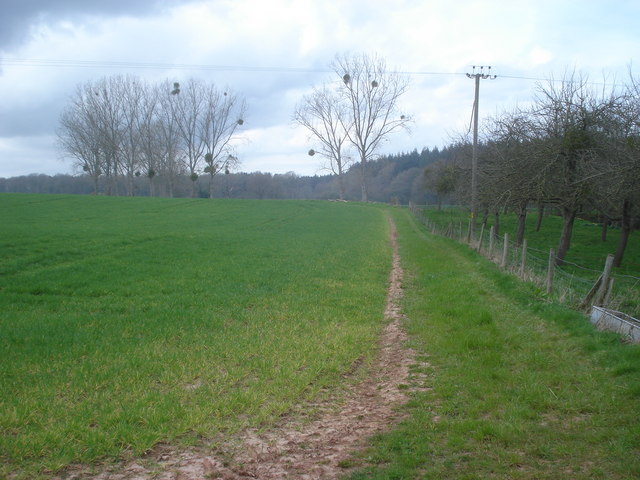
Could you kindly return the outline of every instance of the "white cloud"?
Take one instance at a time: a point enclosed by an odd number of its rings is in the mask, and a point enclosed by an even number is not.
[[[242,136],[247,140],[238,150],[242,152],[239,158],[242,163],[242,169],[249,171],[258,171],[276,173],[285,173],[293,170],[301,174],[315,174],[318,169],[317,160],[309,158],[307,154],[310,144],[306,132],[302,129],[290,124],[273,126],[265,128],[255,128],[247,130]]]
[[[41,136],[17,137],[10,137],[0,138],[0,162],[1,168],[0,177],[7,177],[26,175],[33,173],[41,173],[49,175],[54,175],[60,173],[72,173],[72,167],[70,162],[63,162],[54,147],[55,139],[54,135],[39,135]]]
[[[548,64],[553,58],[553,54],[546,49],[536,46],[530,51],[529,56],[529,61],[532,66],[536,67]]]

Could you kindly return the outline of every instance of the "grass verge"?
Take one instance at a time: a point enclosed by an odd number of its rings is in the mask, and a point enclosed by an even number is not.
[[[602,272],[607,255],[615,253],[619,242],[620,232],[617,228],[610,227],[605,241],[601,240],[601,226],[582,219],[576,219],[574,226],[571,245],[566,257],[567,264],[555,268],[553,298],[578,308]],[[525,235],[528,244],[526,266],[526,276],[541,288],[545,288],[548,266],[549,248],[556,249],[562,228],[562,219],[555,215],[545,216],[540,231],[535,231],[536,215],[531,213],[527,216]],[[613,268],[614,285],[608,307],[636,317],[640,316],[640,243],[633,232],[625,251],[622,267]],[[508,268],[515,272],[519,272],[521,261],[521,249],[514,242],[517,225],[517,218],[515,214],[505,214],[500,217],[500,238],[496,240],[493,252],[494,257],[499,260],[502,255],[504,233],[510,233],[510,248],[508,258]],[[432,224],[446,231],[448,225],[452,225],[457,235],[461,227],[466,231],[468,220],[468,212],[458,206],[439,210],[428,208],[421,210],[421,214]],[[493,218],[489,217],[484,233],[483,253],[487,254],[489,230],[493,223]]]
[[[640,478],[640,347],[621,343],[616,335],[595,331],[583,315],[535,297],[529,288],[463,246],[425,233],[405,211],[394,212],[399,233],[401,255],[406,274],[404,305],[412,346],[420,352],[420,360],[429,364],[415,367],[428,375],[428,391],[415,393],[407,407],[410,416],[392,432],[375,437],[373,446],[359,458],[364,465],[351,479],[519,479],[596,478],[621,479]]]

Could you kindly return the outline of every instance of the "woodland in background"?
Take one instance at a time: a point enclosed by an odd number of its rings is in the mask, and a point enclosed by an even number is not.
[[[411,152],[385,156],[370,162],[368,166],[369,201],[404,204],[422,204],[435,203],[437,197],[425,189],[425,168],[435,162],[446,162],[451,155],[450,149],[424,148],[420,153],[416,148]],[[336,175],[300,176],[294,173],[276,174],[259,172],[219,174],[214,179],[214,198],[284,199],[339,199],[339,187]],[[89,194],[94,194],[94,182],[90,175],[53,175],[33,174],[31,175],[0,179],[0,192],[10,193]],[[345,173],[346,193],[345,199],[354,201],[361,199],[361,171],[357,162]],[[190,197],[192,184],[188,172],[183,172],[175,181],[173,188],[173,197]],[[149,196],[151,180],[141,175],[135,178],[135,196]],[[169,196],[166,183],[160,175],[153,179],[155,196]],[[209,197],[209,179],[203,176],[196,181],[199,197]],[[127,195],[126,178],[119,179],[112,195]],[[98,194],[105,194],[106,186],[98,182]]]

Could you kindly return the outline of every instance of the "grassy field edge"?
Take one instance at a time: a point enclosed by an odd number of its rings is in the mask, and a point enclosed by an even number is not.
[[[459,243],[428,234],[405,210],[393,211],[399,233],[400,251],[406,274],[404,303],[405,325],[421,361],[430,365],[415,367],[428,376],[429,391],[414,394],[406,409],[410,416],[393,431],[374,438],[372,448],[361,455],[364,468],[350,476],[351,480],[417,478],[477,479],[494,478],[509,479],[602,478],[626,479],[640,477],[640,346],[622,343],[617,335],[595,331],[584,315],[536,296],[536,292]]]

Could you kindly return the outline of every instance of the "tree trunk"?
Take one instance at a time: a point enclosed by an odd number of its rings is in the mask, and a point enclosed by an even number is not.
[[[556,264],[561,266],[564,262],[564,259],[570,247],[573,227],[577,211],[569,208],[562,208],[563,227],[556,256]]]
[[[189,178],[191,182],[190,191],[191,189],[190,194],[191,198],[195,198],[196,196],[196,183],[198,180],[199,176],[196,174],[194,169],[190,166],[190,173]]]
[[[364,158],[361,161],[361,184],[362,202],[368,202],[368,198],[366,182],[366,169],[365,165],[366,165]]]
[[[488,209],[484,209],[483,211],[483,215],[482,224],[481,222],[482,227],[486,228],[488,220],[489,212],[489,210]]]
[[[346,192],[345,181],[344,176],[341,168],[339,168],[338,176],[339,192],[339,199],[344,201]]]
[[[614,257],[613,264],[614,267],[620,267],[631,231],[631,215],[630,217],[631,204],[629,200],[625,199],[623,203],[620,237],[617,249]]]
[[[127,169],[126,176],[126,180],[127,196],[131,197],[135,196],[134,177],[135,171],[134,173],[133,169],[128,166]]]
[[[527,207],[528,202],[524,201],[518,205],[517,217],[518,215],[518,221],[516,233],[516,237],[515,242],[517,246],[521,246],[524,238],[525,228],[526,225]]]
[[[494,213],[494,235],[496,239],[499,238],[500,234],[500,213],[498,209],[496,209]]]
[[[173,173],[169,173],[167,177],[167,194],[169,198],[173,198],[174,196],[174,178]]]
[[[540,230],[544,214],[544,210],[545,208],[544,204],[541,200],[539,203],[538,201],[538,213],[535,230],[537,232],[541,231]]]
[[[602,217],[601,242],[606,242],[608,229],[609,221],[609,220],[604,214]]]
[[[114,165],[111,158],[107,156],[106,175],[106,195],[110,196],[117,195],[117,170]]]

